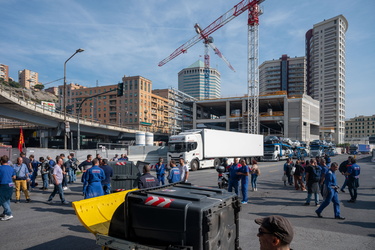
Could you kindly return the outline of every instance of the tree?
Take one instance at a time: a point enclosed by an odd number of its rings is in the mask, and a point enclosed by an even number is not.
[[[34,89],[41,90],[45,89],[44,88],[44,85],[42,84],[36,84],[34,87]]]
[[[19,83],[12,80],[9,80],[8,85],[11,87],[18,88],[22,87],[21,86]]]

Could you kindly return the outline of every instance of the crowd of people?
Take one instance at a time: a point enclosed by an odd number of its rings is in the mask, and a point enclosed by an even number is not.
[[[30,155],[27,159],[25,153],[21,152],[14,165],[10,160],[9,157],[5,155],[1,157],[0,177],[0,204],[3,206],[4,210],[0,217],[1,220],[8,220],[13,218],[10,207],[10,201],[15,187],[15,203],[20,203],[21,199],[21,190],[24,194],[26,203],[31,202],[30,191],[38,186],[36,179],[40,172],[42,179],[42,184],[39,190],[46,191],[53,185],[53,190],[46,201],[50,204],[57,193],[62,204],[70,204],[65,200],[64,191],[68,189],[68,184],[73,183],[77,181],[77,170],[82,172],[81,182],[83,183],[83,194],[85,199],[94,197],[110,193],[111,187],[111,178],[113,174],[113,169],[108,164],[108,160],[101,158],[100,154],[97,154],[96,158],[92,160],[92,155],[87,155],[87,159],[80,164],[75,157],[74,153],[70,153],[67,157],[63,154],[58,155],[55,159],[49,156],[39,158],[39,161],[35,159],[34,155]]]
[[[287,159],[287,160],[283,167],[284,173],[283,180],[285,185],[294,185],[295,189],[298,190],[307,191],[307,197],[304,206],[309,206],[313,195],[314,197],[315,204],[318,208],[315,212],[319,218],[323,217],[322,212],[332,201],[334,210],[334,219],[346,219],[340,215],[340,202],[338,196],[338,191],[345,192],[345,188],[347,185],[351,198],[348,202],[351,203],[355,203],[357,198],[357,189],[359,185],[360,166],[356,163],[356,159],[351,156],[349,156],[347,160],[341,163],[340,166],[335,162],[331,163],[331,160],[329,156],[325,155],[324,157],[317,157],[306,161],[304,160],[297,160],[295,164],[291,159]],[[344,182],[341,188],[339,186],[337,182],[336,171],[338,170],[344,177]],[[320,196],[323,196],[323,202],[320,204]]]
[[[160,157],[158,161],[155,166],[156,177],[152,176],[150,172],[151,168],[149,165],[144,166],[143,170],[143,174],[139,181],[138,187],[141,188],[153,187],[161,185],[165,185],[165,177],[167,177],[168,183],[184,182],[188,182],[189,172],[189,168],[185,162],[183,158],[179,158],[178,165],[175,160],[171,160],[168,165],[163,163],[163,158]]]
[[[248,200],[249,174],[251,178],[251,183],[252,191],[257,191],[257,179],[260,174],[260,170],[256,160],[252,160],[251,165],[247,165],[245,159],[234,158],[232,164],[225,166],[229,174],[229,178],[228,189],[229,193],[234,191],[238,196],[239,192],[239,188],[241,184],[242,199],[241,204],[248,204]]]

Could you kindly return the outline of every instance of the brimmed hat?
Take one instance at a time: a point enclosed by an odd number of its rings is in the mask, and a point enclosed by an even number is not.
[[[255,222],[274,234],[276,236],[285,243],[290,244],[292,241],[294,234],[293,228],[289,220],[281,216],[276,215],[272,215],[267,217],[255,219]]]

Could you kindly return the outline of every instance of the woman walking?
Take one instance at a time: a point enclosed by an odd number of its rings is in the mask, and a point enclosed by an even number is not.
[[[251,177],[252,192],[253,191],[257,191],[257,179],[260,174],[259,165],[258,167],[257,162],[256,160],[252,160]]]

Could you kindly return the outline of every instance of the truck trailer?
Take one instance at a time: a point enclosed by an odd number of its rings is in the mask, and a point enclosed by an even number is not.
[[[351,144],[349,148],[350,154],[356,155],[359,154],[369,154],[371,149],[369,144]]]
[[[170,136],[168,144],[169,146],[167,158],[168,162],[173,159],[177,161],[179,158],[183,158],[192,171],[202,168],[215,166],[216,167],[220,166],[224,159],[225,158],[234,158],[232,157],[244,158],[249,165],[251,157],[259,157],[263,156],[263,136],[259,135],[236,132],[218,130],[204,129],[198,129],[196,130],[189,130],[176,135]]]

